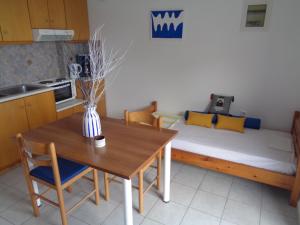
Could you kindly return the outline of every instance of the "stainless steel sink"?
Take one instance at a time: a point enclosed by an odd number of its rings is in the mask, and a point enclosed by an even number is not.
[[[27,84],[22,84],[20,85],[19,85],[8,87],[1,89],[0,90],[0,97],[4,97],[14,95],[20,94],[24,94],[29,92],[45,88],[42,86]]]

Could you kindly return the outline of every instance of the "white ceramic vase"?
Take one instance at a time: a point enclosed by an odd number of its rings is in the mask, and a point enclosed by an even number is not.
[[[96,106],[87,106],[86,105],[85,110],[83,117],[83,122],[82,126],[83,136],[91,138],[97,136],[101,135],[101,124],[99,115],[96,110]]]

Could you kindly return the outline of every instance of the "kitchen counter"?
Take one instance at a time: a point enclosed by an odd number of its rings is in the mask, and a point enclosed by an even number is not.
[[[40,89],[26,92],[26,93],[17,94],[1,97],[0,98],[0,103],[6,102],[9,101],[14,100],[25,97],[30,96],[37,94],[43,93],[46,92],[51,91],[54,89],[51,87],[41,87]]]
[[[59,112],[60,112],[69,108],[71,108],[75,106],[80,105],[84,103],[84,100],[80,99],[75,99],[77,98],[69,100],[68,101],[56,104],[56,111]]]

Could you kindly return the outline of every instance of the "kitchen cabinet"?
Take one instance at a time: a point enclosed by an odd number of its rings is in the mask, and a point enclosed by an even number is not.
[[[65,8],[64,1],[62,0],[48,0],[48,8],[49,14],[50,26],[51,28],[60,29],[66,29],[66,25]]]
[[[30,17],[31,25],[32,28],[37,29],[44,29],[48,28],[57,29],[65,29],[66,27],[65,10],[64,1],[62,0],[28,0],[28,5]]]
[[[74,109],[74,113],[84,112],[84,108],[83,104],[79,105],[78,105],[73,108]]]
[[[29,127],[31,129],[33,129],[56,120],[56,115],[55,100],[53,92],[45,92],[43,93],[26,97],[24,99]]]
[[[37,127],[56,120],[56,110],[54,96],[53,91],[50,91],[18,99],[0,103],[0,170],[5,169],[15,164],[19,161],[19,156],[16,143],[15,144],[14,138],[17,133],[22,133]]]
[[[27,0],[0,0],[0,28],[2,40],[0,43],[19,42],[32,42],[32,33],[29,15],[28,10]]]
[[[74,111],[73,107],[71,108],[70,108],[57,112],[57,118],[58,120],[61,119],[68,117],[72,115],[73,115]]]
[[[19,161],[19,156],[16,144],[13,139],[17,133],[22,132],[26,132],[29,128],[27,120],[25,105],[23,99],[19,99],[3,103],[0,103],[0,141],[1,145],[0,148],[0,170],[4,169],[13,165]]]
[[[31,25],[32,28],[49,28],[49,15],[48,11],[47,0],[28,0],[28,5],[30,17]]]
[[[78,105],[77,105],[67,109],[57,112],[57,118],[58,120],[61,119],[68,117],[76,113],[80,112],[84,112],[84,108],[82,104]]]
[[[66,15],[67,29],[71,29],[75,32],[73,41],[85,41],[89,40],[89,24],[88,17],[87,0],[65,0],[65,11]]]

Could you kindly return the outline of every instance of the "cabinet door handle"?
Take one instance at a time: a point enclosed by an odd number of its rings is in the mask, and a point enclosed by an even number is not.
[[[78,31],[78,35],[76,40],[80,40],[80,31]]]
[[[3,36],[1,28],[1,25],[0,27],[0,41],[3,40]]]
[[[25,106],[21,106],[18,108],[23,109],[25,108]]]
[[[30,107],[31,107],[33,106],[29,103],[25,106]]]

